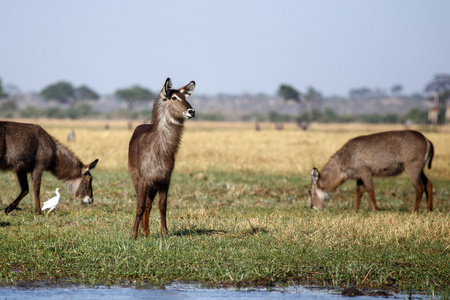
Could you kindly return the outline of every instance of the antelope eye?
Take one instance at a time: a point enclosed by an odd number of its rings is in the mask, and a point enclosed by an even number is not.
[[[177,100],[177,98],[175,97],[170,98],[173,100]]]

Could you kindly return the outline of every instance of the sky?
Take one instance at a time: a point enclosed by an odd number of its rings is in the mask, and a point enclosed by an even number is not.
[[[251,93],[275,94],[281,84],[287,84],[304,93],[310,85],[327,96],[337,95],[346,96],[350,89],[365,87],[389,90],[393,85],[400,84],[405,94],[423,91],[425,86],[438,73],[450,73],[450,0],[371,0],[316,0],[312,1],[217,0],[161,1],[139,0],[126,1],[106,0],[79,0],[75,1],[53,0],[0,0],[0,77],[4,85],[15,85],[25,92],[40,91],[47,86],[62,80],[69,82],[75,86],[86,85],[101,94],[113,94],[115,90],[138,84],[155,92],[161,89],[167,76],[171,78],[175,89],[196,80],[196,93],[210,95]]]

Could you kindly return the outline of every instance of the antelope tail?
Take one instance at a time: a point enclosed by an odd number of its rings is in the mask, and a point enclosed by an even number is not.
[[[434,148],[433,144],[429,141],[428,142],[430,146],[428,156],[428,169],[431,169],[433,156],[434,156]]]

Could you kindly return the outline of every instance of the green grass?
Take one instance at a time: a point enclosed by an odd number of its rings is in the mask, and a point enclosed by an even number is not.
[[[51,196],[57,186],[62,187],[62,199],[54,214],[35,216],[31,194],[21,201],[21,209],[8,215],[0,214],[0,284],[5,285],[16,285],[26,282],[43,282],[51,284],[161,285],[175,281],[199,282],[208,286],[269,286],[295,284],[308,284],[337,287],[355,286],[366,289],[381,289],[448,294],[450,278],[450,237],[449,206],[450,182],[433,180],[435,191],[435,212],[428,214],[423,201],[418,214],[411,214],[415,192],[407,178],[376,179],[375,183],[380,211],[373,213],[365,196],[360,212],[352,211],[355,194],[355,183],[350,181],[339,188],[323,211],[309,210],[309,178],[248,173],[224,173],[211,171],[193,174],[174,173],[169,197],[168,212],[169,236],[159,236],[159,214],[156,203],[151,215],[150,238],[130,239],[131,228],[134,221],[135,195],[126,171],[94,170],[94,204],[85,207],[75,200],[59,182],[49,174],[44,175],[41,193],[43,201]],[[18,185],[12,173],[0,173],[0,202],[3,210],[18,193]]]

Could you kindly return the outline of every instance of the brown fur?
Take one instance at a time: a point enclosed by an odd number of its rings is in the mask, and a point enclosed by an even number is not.
[[[373,181],[372,177],[386,177],[400,175],[404,170],[410,179],[416,191],[416,200],[412,211],[417,212],[424,191],[427,197],[427,210],[432,211],[432,184],[425,175],[423,170],[427,162],[430,169],[434,152],[433,144],[418,131],[404,130],[406,131],[390,131],[364,136],[360,136],[350,140],[332,156],[321,172],[314,168],[311,173],[312,178],[311,195],[311,207],[318,208],[324,208],[324,199],[340,185],[348,179],[355,179],[357,183],[355,209],[359,209],[362,196],[365,190],[368,192],[373,210],[377,210]]]
[[[165,236],[168,232],[166,222],[167,196],[171,178],[171,174],[175,164],[175,156],[178,150],[186,119],[194,117],[195,112],[191,106],[186,100],[193,92],[195,85],[193,81],[184,87],[177,90],[171,89],[171,82],[168,77],[159,97],[154,102],[151,124],[141,124],[135,130],[129,144],[128,164],[130,176],[137,195],[137,203],[136,216],[131,235],[136,238],[138,234],[139,224],[144,235],[149,237],[149,217],[153,201],[157,193],[159,193],[159,206],[161,222],[161,234]]]
[[[94,168],[99,160],[96,160],[90,164],[85,165],[69,150],[52,137],[43,129],[39,125],[12,122],[0,121],[0,170],[7,171],[12,171],[16,173],[21,188],[21,192],[17,198],[4,210],[6,214],[15,209],[23,197],[27,195],[29,191],[27,173],[32,173],[32,179],[33,189],[35,204],[35,213],[41,214],[40,201],[40,192],[41,176],[44,171],[49,171],[57,178],[64,181],[65,185],[70,189],[75,196],[80,197],[88,197],[92,204],[92,177],[89,170]]]

